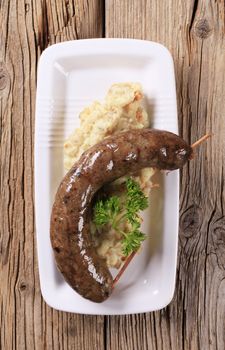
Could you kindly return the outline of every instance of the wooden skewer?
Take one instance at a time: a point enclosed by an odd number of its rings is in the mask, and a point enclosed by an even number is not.
[[[199,145],[213,135],[211,134],[207,134],[203,136],[191,145],[191,148],[194,148]]]
[[[117,283],[127,267],[135,255],[137,251],[133,251],[128,257],[125,261],[125,262],[120,270],[113,281],[113,289],[116,283]]]
[[[119,280],[122,275],[130,263],[132,259],[133,259],[137,252],[138,251],[135,251],[131,253],[125,261],[125,262],[120,270],[113,281],[113,288],[114,288],[116,284]],[[213,135],[211,134],[207,134],[203,136],[191,145],[192,150],[193,149],[199,145]],[[155,186],[153,185],[152,187],[157,187],[157,185]]]

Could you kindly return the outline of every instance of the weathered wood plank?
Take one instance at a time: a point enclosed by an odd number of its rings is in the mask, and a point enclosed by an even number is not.
[[[1,196],[0,205],[1,218],[0,251],[0,348],[5,350],[14,349],[102,349],[104,342],[104,318],[74,315],[55,311],[50,308],[43,302],[40,291],[37,264],[34,219],[33,144],[34,130],[34,115],[36,84],[36,71],[38,58],[43,49],[56,42],[64,40],[101,36],[103,32],[102,19],[103,6],[101,1],[90,0],[58,1],[36,0],[32,1],[13,0],[0,2],[0,22],[1,26],[0,37],[0,105],[1,125],[0,153],[1,161],[0,168],[1,172],[0,183]]]
[[[161,1],[143,0],[137,1],[133,0],[127,1],[112,0],[106,2],[106,37],[126,37],[153,40],[160,42],[168,47],[175,61],[180,132],[186,140],[193,142],[207,131],[215,133],[213,139],[200,149],[195,160],[183,170],[181,182],[180,207],[180,240],[176,292],[172,303],[164,310],[152,314],[107,318],[108,349],[188,349],[225,349],[225,270],[225,252],[224,181],[225,98],[225,47],[224,34],[225,12],[224,1],[187,1],[175,0]]]
[[[1,213],[0,258],[0,348],[5,349],[140,349],[225,349],[224,331],[225,326],[224,241],[224,145],[225,125],[224,120],[225,104],[224,100],[225,86],[224,4],[223,0],[184,2],[180,0],[156,1],[149,0],[131,1],[106,0],[106,36],[117,37],[132,37],[159,41],[170,49],[175,61],[180,130],[181,134],[191,142],[208,130],[215,133],[214,139],[201,149],[196,159],[183,171],[181,185],[179,264],[176,293],[170,306],[159,312],[148,314],[116,317],[99,317],[82,316],[58,312],[48,307],[41,298],[38,275],[34,230],[33,183],[33,146],[35,91],[37,61],[40,54],[48,45],[65,40],[104,36],[104,1],[70,0],[65,1],[41,0],[28,1],[16,0],[4,1],[0,2],[0,98],[1,130],[0,153],[1,161],[0,186],[1,192],[0,209]]]

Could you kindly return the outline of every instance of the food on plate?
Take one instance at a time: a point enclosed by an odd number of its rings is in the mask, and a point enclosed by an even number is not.
[[[66,141],[64,147],[64,165],[66,170],[69,170],[85,151],[94,145],[108,137],[130,129],[140,129],[150,127],[150,119],[147,112],[143,106],[144,95],[140,84],[127,82],[129,83],[118,83],[111,86],[107,94],[103,103],[96,101],[82,111],[80,115],[80,127],[73,132]],[[90,224],[94,244],[98,255],[105,259],[108,267],[120,268],[126,257],[124,254],[122,241],[124,237],[110,225],[96,226],[93,220]],[[154,173],[154,168],[143,168],[131,176],[140,186],[141,189],[148,198],[151,188],[151,178]],[[113,182],[104,189],[105,195],[116,196],[122,201],[126,185],[126,177],[122,177]],[[130,231],[129,223],[124,221],[120,227],[121,231],[127,232]]]
[[[65,169],[69,170],[73,165],[87,149],[101,141],[105,138],[127,130],[144,128],[150,126],[150,120],[146,110],[142,107],[143,95],[141,85],[137,83],[119,83],[112,85],[107,94],[103,103],[96,101],[84,109],[80,114],[80,126],[69,136],[64,145],[64,163]]]
[[[94,222],[97,227],[106,227],[107,230],[110,230],[110,226],[114,230],[115,234],[119,234],[122,246],[123,253],[126,257],[134,251],[136,251],[140,248],[141,244],[145,239],[146,235],[140,231],[141,223],[141,219],[139,215],[140,212],[148,207],[148,199],[141,190],[139,184],[135,180],[128,176],[125,183],[126,190],[122,194],[121,196],[115,195],[109,197],[105,199],[98,199],[94,205]]]
[[[145,128],[121,132],[109,137],[87,149],[64,177],[58,189],[53,206],[51,218],[51,240],[57,265],[64,277],[71,287],[84,297],[96,302],[102,302],[112,293],[113,285],[113,279],[104,259],[97,254],[90,233],[90,223],[92,211],[92,200],[97,191],[103,186],[123,176],[134,173],[138,170],[149,167],[166,170],[180,169],[192,156],[193,150],[182,138],[170,132]]]

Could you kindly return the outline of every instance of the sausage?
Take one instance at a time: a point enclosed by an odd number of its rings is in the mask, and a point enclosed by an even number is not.
[[[104,259],[98,256],[93,246],[89,227],[91,215],[91,203],[94,195],[102,186],[122,176],[133,173],[142,168],[151,167],[166,170],[173,170],[181,168],[192,156],[192,148],[180,137],[170,132],[151,129],[141,129],[124,132],[109,137],[87,150],[64,177],[58,189],[52,209],[50,235],[57,266],[70,286],[83,297],[95,302],[102,302],[111,295],[113,279]]]

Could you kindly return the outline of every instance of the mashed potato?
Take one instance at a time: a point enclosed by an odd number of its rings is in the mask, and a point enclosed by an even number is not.
[[[64,163],[65,169],[69,170],[73,165],[87,149],[111,135],[124,131],[132,129],[138,129],[150,126],[149,116],[141,104],[143,99],[143,92],[140,84],[136,83],[120,83],[112,85],[107,94],[103,103],[96,101],[84,109],[80,114],[80,127],[74,131],[66,141],[64,145]],[[99,255],[105,258],[109,267],[114,267],[119,268],[124,258],[122,251],[121,240],[121,236],[110,228],[106,231],[98,232],[92,223],[92,234],[94,235],[97,251]],[[152,168],[146,168],[138,172],[134,177],[139,183],[145,194],[149,195],[151,184],[151,177],[154,172]],[[124,178],[120,178],[110,185],[112,193],[117,193],[119,188],[124,181]]]

